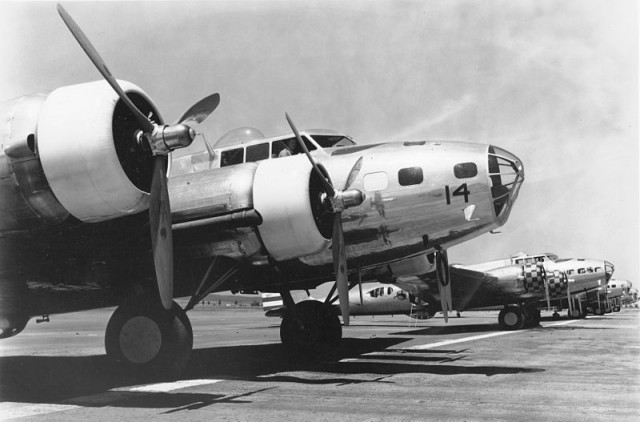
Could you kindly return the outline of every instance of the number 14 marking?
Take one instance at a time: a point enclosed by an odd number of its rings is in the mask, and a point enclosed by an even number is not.
[[[464,200],[467,204],[469,201],[470,190],[469,192],[466,182],[455,189],[451,195],[450,190],[450,189],[449,185],[446,185],[445,188],[446,198],[446,202],[448,205],[451,204],[451,196],[464,196]]]

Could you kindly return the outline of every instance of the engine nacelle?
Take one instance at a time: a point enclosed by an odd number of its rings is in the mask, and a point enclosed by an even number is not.
[[[326,212],[326,208],[322,201],[323,191],[319,176],[311,171],[312,167],[306,156],[301,154],[274,160],[261,161],[255,173],[253,189],[253,197],[254,209],[263,217],[263,222],[258,228],[263,243],[269,254],[278,261],[297,258],[321,252],[329,247],[332,230],[333,215]]]
[[[43,105],[39,115],[36,139],[38,153],[44,173],[55,196],[66,210],[80,220],[87,222],[103,221],[147,210],[153,163],[151,151],[136,142],[135,134],[139,127],[133,115],[105,80],[59,88],[49,95]],[[147,95],[135,85],[124,81],[119,81],[120,85],[138,108],[158,124],[162,123],[160,116]]]

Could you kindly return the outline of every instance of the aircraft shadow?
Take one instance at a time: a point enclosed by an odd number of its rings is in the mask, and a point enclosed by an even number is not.
[[[115,364],[104,355],[92,356],[18,356],[0,357],[0,401],[13,401],[29,403],[39,403],[56,402],[72,397],[93,395],[102,393],[124,395],[143,405],[147,399],[136,399],[136,397],[148,396],[162,398],[161,393],[146,393],[119,391],[107,391],[119,388],[166,380],[161,373],[151,378],[144,378]],[[319,371],[325,369],[328,364],[337,360],[384,349],[409,340],[408,338],[377,338],[360,340],[345,338],[336,354],[318,359],[311,359],[300,356],[293,356],[285,351],[280,343],[200,349],[193,350],[190,362],[180,379],[224,378],[258,380],[260,376],[274,373],[300,370],[309,371]],[[214,402],[219,401],[220,397],[209,397],[206,401]],[[187,401],[192,400],[183,394],[178,395]],[[163,400],[158,400],[158,407],[164,407]],[[155,403],[155,399],[149,398],[147,403]]]
[[[472,324],[468,325],[461,325],[439,326],[433,326],[399,332],[389,333],[391,335],[409,335],[413,336],[420,335],[435,335],[469,333],[473,333],[495,331],[500,331],[498,324]]]

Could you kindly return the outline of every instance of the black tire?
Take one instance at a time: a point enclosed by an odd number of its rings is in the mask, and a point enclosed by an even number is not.
[[[604,309],[601,307],[596,307],[594,310],[594,314],[600,316],[604,315]]]
[[[523,328],[525,321],[524,313],[520,307],[516,306],[508,306],[500,311],[498,320],[500,327],[504,330],[517,330]]]
[[[113,314],[107,326],[105,336],[105,347],[107,355],[110,359],[144,376],[158,377],[163,379],[176,377],[183,371],[189,360],[193,345],[193,333],[191,324],[185,312],[174,302],[171,310],[167,311],[158,303],[151,303],[145,300],[133,300],[117,308]]]
[[[559,320],[560,318],[560,314],[559,316],[558,312],[554,312],[552,315],[552,318],[555,322],[555,320]]]
[[[314,356],[320,356],[335,351],[339,345],[342,335],[342,327],[339,318],[331,306],[318,301],[308,300],[296,304],[295,312],[300,319],[302,326],[288,313],[284,314],[280,329],[280,337],[285,348],[296,353]]]

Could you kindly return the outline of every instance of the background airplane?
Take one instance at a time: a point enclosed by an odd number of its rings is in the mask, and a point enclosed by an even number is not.
[[[585,292],[596,292],[603,281],[609,280],[614,270],[613,265],[606,261],[589,259],[558,259],[557,255],[549,253],[530,255],[519,253],[509,258],[465,266],[457,264],[451,267],[452,300],[453,308],[458,312],[472,310],[502,307],[498,319],[500,326],[508,331],[538,324],[540,316],[540,309],[567,309],[570,300],[569,316],[584,317],[589,304],[586,300]],[[412,277],[396,277],[393,284],[367,283],[363,285],[362,296],[356,287],[349,293],[349,305],[353,315],[405,314],[420,318],[428,318],[441,311],[439,293],[433,281],[437,275],[427,273]],[[268,316],[278,315],[281,305],[276,297],[270,295],[263,306]],[[566,273],[572,274],[572,278],[568,280]],[[328,302],[336,299],[329,296]],[[582,304],[578,305],[578,300],[582,300]]]
[[[3,338],[20,333],[30,317],[119,304],[106,327],[105,344],[108,356],[133,368],[148,371],[178,372],[187,362],[192,346],[192,329],[185,313],[209,293],[227,289],[279,291],[287,307],[280,335],[285,346],[306,352],[336,346],[342,336],[340,322],[329,307],[306,302],[294,305],[289,290],[311,288],[329,280],[335,280],[345,326],[349,323],[348,287],[360,278],[394,269],[408,275],[436,268],[443,309],[450,304],[446,294],[450,285],[446,251],[450,247],[497,228],[507,221],[524,178],[524,168],[518,157],[496,146],[464,142],[410,141],[366,145],[336,146],[312,155],[290,116],[285,117],[303,154],[273,159],[274,138],[261,143],[271,149],[263,159],[250,163],[242,146],[243,160],[167,178],[170,151],[188,146],[197,136],[194,128],[219,106],[219,94],[209,95],[185,111],[172,125],[167,125],[150,99],[138,86],[115,78],[94,46],[67,12],[58,5],[59,15],[105,80],[66,86],[47,94],[33,94],[3,103],[0,112],[11,125],[2,133],[3,155],[0,161],[0,219],[1,327]],[[184,310],[171,300],[179,295],[192,297]]]

